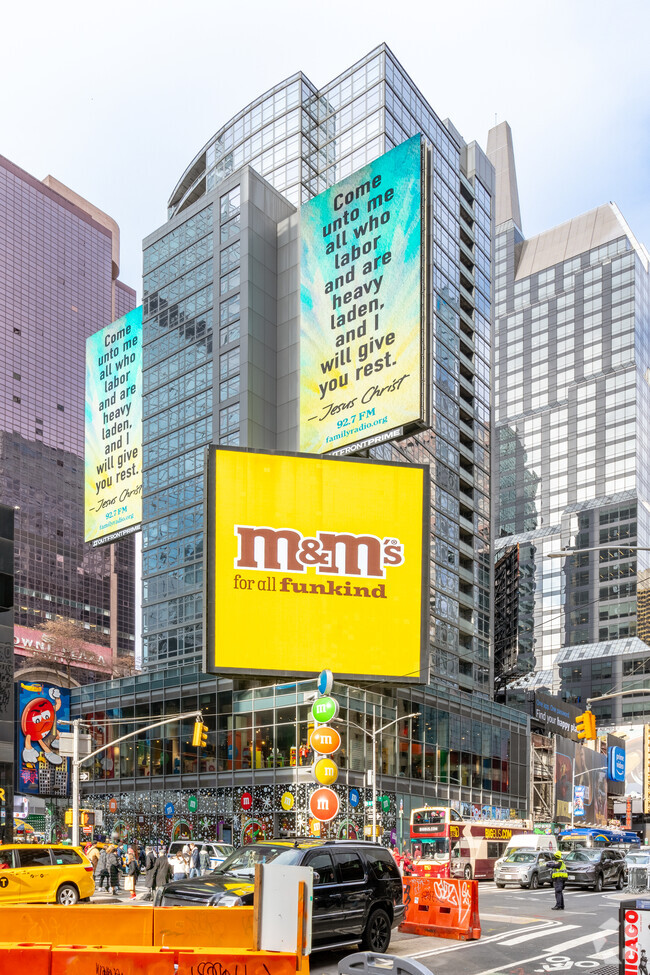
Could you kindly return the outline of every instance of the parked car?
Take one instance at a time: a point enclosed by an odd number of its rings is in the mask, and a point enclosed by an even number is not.
[[[497,887],[503,888],[508,884],[517,884],[525,888],[536,889],[546,883],[551,883],[553,857],[551,853],[547,851],[531,849],[518,849],[511,852],[497,863],[494,870],[494,877]]]
[[[388,849],[369,842],[345,840],[335,841],[320,840],[271,841],[242,846],[213,872],[203,877],[173,882],[157,892],[155,903],[164,906],[229,906],[254,903],[255,864],[275,862],[287,865],[308,866],[313,868],[312,947],[318,949],[360,944],[366,949],[382,954],[389,947],[392,929],[404,920],[405,910],[402,898],[402,881],[397,865]]]
[[[625,862],[619,851],[615,851],[608,848],[588,848],[582,847],[563,855],[563,859],[567,870],[567,884],[593,888],[598,891],[602,890],[605,885],[614,884],[619,890],[623,888],[625,881]]]
[[[80,847],[38,844],[0,845],[0,906],[12,903],[54,903],[70,905],[89,898],[95,891],[92,865]]]
[[[220,865],[224,860],[234,852],[234,846],[230,844],[225,844],[220,842],[194,841],[200,851],[203,847],[207,848],[210,859],[210,866],[213,869]],[[171,841],[168,851],[168,856],[173,857],[182,852],[183,848],[188,845],[192,841],[186,840]]]

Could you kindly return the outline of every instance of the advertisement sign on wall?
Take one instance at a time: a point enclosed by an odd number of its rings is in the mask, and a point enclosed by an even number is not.
[[[585,824],[607,826],[607,802],[606,757],[599,753],[570,740],[557,737],[556,742],[555,781],[556,799],[556,820],[560,822],[569,822],[571,818],[571,800],[580,797],[584,808],[584,813],[579,813],[575,810],[574,815],[584,816]],[[578,790],[584,786],[584,794]]]
[[[85,540],[95,546],[113,541],[139,529],[142,517],[142,308],[141,305],[115,322],[89,337],[86,346],[85,455]]]
[[[397,437],[405,426],[423,419],[422,217],[421,137],[417,135],[304,204],[301,209],[300,450],[321,454],[384,433]]]
[[[428,467],[300,455],[271,454],[231,448],[210,448],[207,477],[206,670],[214,673],[319,674],[324,659],[338,677],[398,677],[405,681],[420,681],[428,642],[428,484]]]
[[[17,706],[16,710],[17,720],[16,792],[21,794],[47,796],[64,796],[68,795],[69,773],[69,760],[58,754],[59,744],[59,721],[70,720],[70,690],[39,682],[21,682],[16,685]]]

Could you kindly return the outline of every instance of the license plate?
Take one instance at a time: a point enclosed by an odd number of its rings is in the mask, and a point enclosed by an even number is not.
[[[575,879],[575,875],[571,874],[568,874],[567,879]]]

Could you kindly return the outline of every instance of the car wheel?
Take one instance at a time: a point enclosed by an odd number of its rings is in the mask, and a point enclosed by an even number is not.
[[[79,894],[77,888],[71,884],[64,884],[57,890],[56,900],[58,904],[69,906],[76,904],[79,900]]]
[[[625,884],[625,880],[622,870],[619,874],[616,885],[616,889],[618,890],[622,890]]]
[[[371,913],[366,925],[362,940],[362,945],[363,949],[380,954],[385,953],[390,943],[391,935],[391,923],[388,914],[382,909],[376,909]]]
[[[464,869],[464,879],[469,880],[473,879],[472,878],[472,870],[471,865],[467,864]]]
[[[498,888],[503,889],[505,888],[505,884],[503,883],[496,882],[497,889]]]
[[[530,883],[529,885],[530,889],[537,890],[539,887],[539,881],[537,873],[533,873],[531,877]]]
[[[595,882],[593,888],[595,891],[600,892],[603,890],[604,884],[603,874],[597,874]]]

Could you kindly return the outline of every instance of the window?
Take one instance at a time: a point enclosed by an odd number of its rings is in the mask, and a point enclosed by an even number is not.
[[[26,847],[20,849],[20,866],[24,868],[48,866],[52,865],[49,849],[30,849]]]
[[[314,871],[314,886],[318,886],[328,884],[333,884],[335,881],[335,872],[330,853],[318,853],[307,861],[306,866],[312,867]]]
[[[359,881],[364,879],[364,869],[360,857],[355,852],[337,852],[336,856],[339,867],[341,883]]]
[[[53,848],[52,853],[54,861],[57,865],[66,864],[78,864],[83,863],[81,856],[72,849],[64,847],[60,847],[58,848]]]

